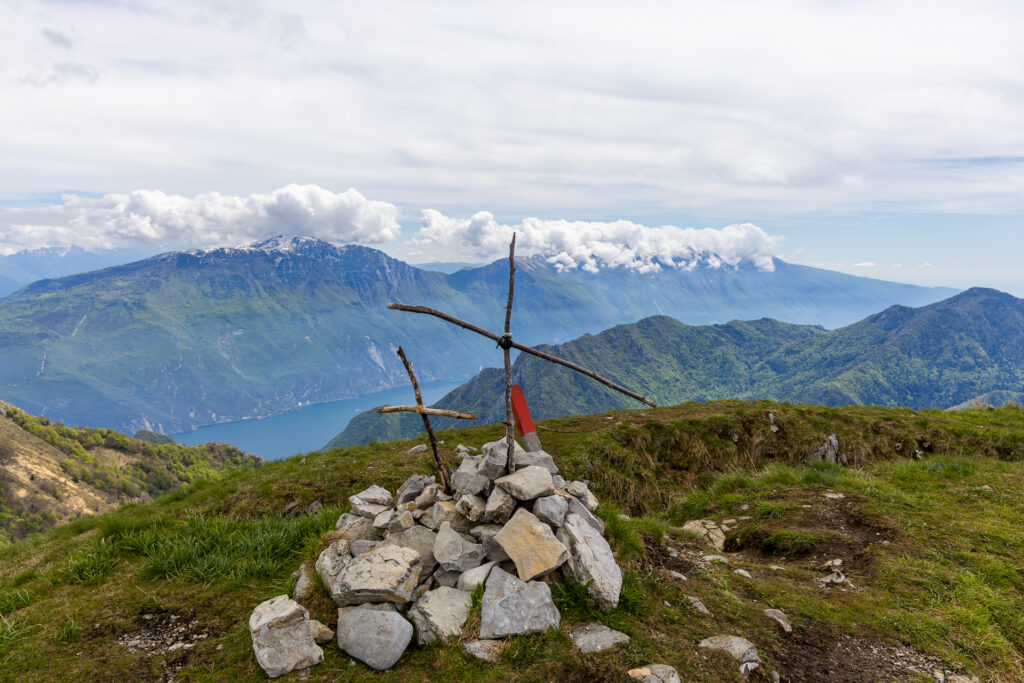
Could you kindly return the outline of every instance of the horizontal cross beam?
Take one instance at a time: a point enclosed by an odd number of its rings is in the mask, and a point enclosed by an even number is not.
[[[561,365],[593,379],[616,391],[626,395],[651,407],[657,407],[654,402],[572,362],[512,341],[510,337],[504,337],[450,315],[429,307],[409,305],[398,303],[389,303],[388,309],[424,314],[436,317],[486,337],[496,342],[499,346],[513,348],[556,364]]]
[[[472,413],[467,413],[444,409],[432,408],[421,406],[386,406],[377,408],[377,413],[391,413],[404,412],[417,413],[423,415],[428,415],[471,420],[476,419],[476,415]]]

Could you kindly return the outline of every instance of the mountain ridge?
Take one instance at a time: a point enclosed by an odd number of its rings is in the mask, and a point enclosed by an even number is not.
[[[973,288],[940,302],[916,309],[896,305],[837,331],[796,327],[768,319],[702,327],[689,326],[667,317],[653,317],[543,349],[594,370],[660,404],[725,399],[789,401],[803,404],[904,406],[914,409],[952,407],[984,391],[1024,388],[1024,301],[995,289]],[[523,385],[535,417],[541,419],[635,407],[635,402],[573,372],[523,354],[513,364],[513,382]],[[488,369],[437,402],[436,407],[477,413],[479,425],[504,420],[503,373]],[[355,418],[326,448],[367,442],[376,439],[410,438],[423,430],[416,416],[397,415],[379,416],[367,411]],[[437,428],[453,427],[455,422],[441,418]]]
[[[405,383],[405,372],[393,351],[401,344],[411,351],[416,371],[423,381],[457,379],[494,361],[493,345],[433,319],[387,311],[388,302],[432,305],[491,329],[501,329],[508,280],[504,261],[447,274],[419,269],[367,246],[333,244],[302,236],[280,236],[241,247],[171,252],[97,271],[35,282],[0,301],[0,395],[36,413],[74,424],[111,425],[130,433],[142,428],[173,434],[199,425],[281,413],[303,404],[345,399]],[[542,258],[520,260],[513,331],[517,340],[529,344],[563,341],[653,314],[667,314],[698,322],[739,317],[745,312],[829,325],[877,303],[931,301],[947,291],[889,283],[778,262],[773,273],[752,267],[672,269],[646,273],[606,268],[597,273],[559,270]]]

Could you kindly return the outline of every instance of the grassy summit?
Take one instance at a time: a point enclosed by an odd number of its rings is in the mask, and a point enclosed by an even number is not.
[[[563,621],[559,630],[511,640],[496,665],[466,659],[458,642],[409,650],[393,671],[381,675],[351,661],[332,644],[324,646],[325,662],[308,672],[311,680],[622,680],[626,669],[651,663],[671,663],[685,680],[739,681],[737,664],[727,656],[697,648],[703,638],[724,633],[744,636],[756,644],[766,667],[793,681],[928,680],[913,673],[940,670],[978,673],[986,681],[1024,678],[1024,596],[1021,488],[1024,484],[1024,413],[1011,407],[947,413],[858,407],[828,408],[761,402],[718,402],[539,422],[541,439],[568,479],[589,479],[625,575],[621,605],[608,615],[598,611],[581,588],[554,576],[549,580]],[[429,454],[405,454],[413,442],[395,442],[307,455],[201,482],[152,501],[81,519],[0,550],[0,679],[85,680],[266,680],[253,655],[246,621],[256,604],[292,589],[289,576],[303,561],[312,562],[350,495],[374,483],[393,489],[412,473],[430,473]],[[588,621],[600,621],[633,637],[629,646],[585,656],[572,647],[567,631]],[[705,562],[707,548],[679,527],[700,518],[732,521],[725,543],[729,566]],[[499,437],[504,428],[495,425],[439,433],[451,464],[456,443],[476,445]],[[834,433],[848,465],[801,463]],[[320,590],[307,605],[313,617],[333,627],[336,609]],[[825,561],[840,558],[848,583],[826,588],[816,580],[826,575]],[[310,516],[282,520],[281,509],[294,502],[302,509],[318,499],[327,508]],[[787,636],[761,614],[768,607],[784,610],[795,630]],[[687,596],[699,598],[712,613],[704,617],[691,608]],[[463,637],[475,635],[472,617]]]

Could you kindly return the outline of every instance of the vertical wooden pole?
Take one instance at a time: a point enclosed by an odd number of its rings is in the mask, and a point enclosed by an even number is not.
[[[440,457],[436,438],[429,418],[426,414],[420,413],[423,423],[428,434],[436,469],[438,473],[446,493],[450,495],[452,491],[448,476]],[[398,347],[397,353],[401,359],[407,372],[413,387],[417,406],[423,408],[423,402],[417,380],[402,347]]]
[[[507,468],[510,473],[514,471],[514,431],[515,419],[513,414],[511,398],[511,389],[512,383],[510,353],[512,340],[510,330],[510,326],[514,289],[514,276],[515,270],[514,255],[516,236],[514,232],[510,246],[509,257],[509,281],[504,330],[504,334],[500,345],[503,350],[505,375],[506,434],[507,448]]]

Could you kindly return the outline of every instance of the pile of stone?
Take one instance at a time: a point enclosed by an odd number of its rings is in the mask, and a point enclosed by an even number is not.
[[[560,617],[545,579],[557,570],[586,588],[600,609],[611,611],[618,603],[623,576],[603,535],[604,523],[594,515],[599,503],[584,482],[562,480],[550,455],[542,451],[526,452],[516,443],[512,471],[508,472],[506,441],[486,443],[478,456],[463,450],[461,464],[451,477],[453,494],[449,496],[432,476],[416,475],[405,481],[394,495],[376,484],[350,498],[351,511],[341,515],[314,567],[338,608],[337,645],[349,655],[380,671],[396,664],[415,634],[420,645],[459,637],[470,613],[472,591],[483,584],[479,640],[465,644],[466,652],[486,660],[501,649],[500,639],[559,626]],[[312,627],[306,609],[284,595],[258,606],[249,622],[258,661],[271,677],[318,663]],[[300,569],[294,597],[300,602],[308,598],[314,582],[309,568]],[[278,633],[280,648],[269,645]]]

